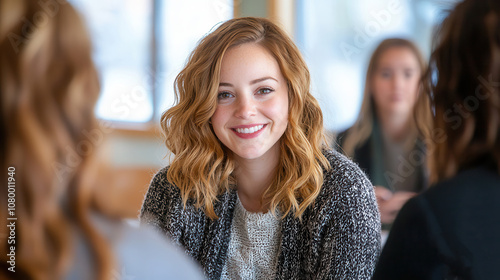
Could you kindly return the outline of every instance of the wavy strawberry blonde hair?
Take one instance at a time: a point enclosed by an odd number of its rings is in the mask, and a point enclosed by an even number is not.
[[[280,149],[281,157],[275,178],[262,197],[270,200],[270,211],[279,209],[285,217],[291,210],[299,219],[307,207],[312,204],[319,193],[323,182],[323,169],[330,169],[330,164],[322,153],[322,148],[327,146],[324,134],[322,113],[317,100],[310,94],[310,76],[307,66],[298,49],[284,31],[267,19],[247,17],[228,20],[201,40],[199,44],[191,54],[185,67],[176,78],[175,83],[176,105],[162,114],[161,123],[167,148],[175,155],[167,172],[167,179],[180,189],[184,204],[190,199],[194,199],[196,206],[202,208],[209,217],[215,219],[214,204],[218,196],[228,190],[234,182],[232,175],[235,165],[230,151],[216,137],[209,121],[216,109],[222,58],[229,48],[246,43],[256,43],[266,48],[275,58],[288,85],[289,109],[288,126],[280,141]]]

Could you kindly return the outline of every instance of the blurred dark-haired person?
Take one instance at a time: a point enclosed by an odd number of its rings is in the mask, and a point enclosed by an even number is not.
[[[499,89],[500,75],[500,1],[467,0],[457,4],[442,24],[435,38],[435,45],[426,77],[428,81],[431,102],[435,112],[432,123],[422,129],[430,146],[428,151],[431,187],[420,195],[408,201],[396,219],[376,269],[374,279],[498,279],[500,274],[500,97]]]
[[[1,181],[3,185],[0,200],[0,217],[4,224],[0,227],[0,279],[202,279],[202,274],[191,260],[154,230],[129,227],[104,215],[94,207],[94,195],[97,184],[95,179],[97,162],[93,152],[98,147],[84,146],[86,142],[85,133],[100,131],[94,116],[94,106],[100,92],[98,77],[91,58],[91,45],[82,21],[76,11],[66,1],[0,0],[0,142]]]
[[[411,41],[401,38],[389,38],[384,40],[377,46],[370,59],[367,70],[363,100],[360,112],[354,125],[346,131],[341,133],[337,138],[342,151],[356,162],[367,174],[375,187],[375,192],[380,212],[383,228],[389,229],[398,212],[407,200],[423,190],[427,185],[427,175],[425,171],[425,149],[414,118],[414,110],[418,96],[422,94],[423,88],[420,80],[426,69],[426,63],[418,47]],[[428,118],[431,110],[428,109]]]

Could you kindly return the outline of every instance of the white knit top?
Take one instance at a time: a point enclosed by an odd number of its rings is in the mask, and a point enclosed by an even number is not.
[[[266,213],[253,213],[246,210],[241,203],[238,196],[231,227],[230,241],[228,249],[227,258],[222,271],[221,279],[271,279],[275,278],[281,238],[281,221],[279,218],[279,213],[275,216],[269,211]]]

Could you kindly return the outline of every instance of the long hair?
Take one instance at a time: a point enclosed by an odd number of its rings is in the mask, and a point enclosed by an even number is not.
[[[218,195],[228,190],[234,181],[232,175],[235,165],[230,152],[217,138],[209,122],[216,109],[222,57],[229,48],[246,43],[254,43],[262,45],[274,56],[288,85],[289,109],[288,127],[280,140],[281,157],[277,170],[277,175],[263,196],[270,199],[270,208],[273,212],[279,207],[284,216],[292,210],[298,219],[318,195],[323,181],[323,170],[331,167],[322,152],[323,145],[326,145],[323,129],[323,117],[318,103],[310,92],[310,75],[306,65],[298,49],[284,31],[268,20],[248,17],[230,20],[222,24],[214,31],[202,39],[190,56],[185,67],[176,78],[175,83],[176,105],[163,113],[161,121],[167,147],[175,156],[168,170],[167,179],[180,189],[184,203],[190,198],[195,200],[197,207],[201,207],[209,217],[215,218],[214,205]]]
[[[378,68],[380,57],[388,50],[394,48],[407,48],[414,54],[418,61],[420,69],[419,75],[421,78],[425,74],[426,68],[426,63],[420,51],[416,45],[409,40],[398,38],[390,38],[384,40],[377,46],[370,59],[366,73],[364,93],[360,112],[357,119],[352,127],[350,128],[345,136],[343,148],[345,154],[351,157],[354,156],[354,151],[366,142],[373,130],[373,123],[376,116],[376,107],[373,99],[372,88],[372,81],[375,73]],[[422,95],[423,87],[419,86],[418,96]]]
[[[49,7],[36,0],[0,0],[0,91],[1,101],[0,114],[2,182],[7,183],[7,170],[15,170],[11,174],[15,181],[15,188],[9,188],[9,197],[15,194],[14,216],[18,218],[15,224],[15,273],[7,272],[9,257],[5,254],[10,251],[10,245],[3,239],[0,245],[2,269],[5,278],[28,279],[61,279],[72,265],[74,251],[72,238],[75,228],[84,236],[96,269],[96,279],[111,279],[112,257],[108,244],[93,227],[89,217],[89,210],[91,206],[91,188],[94,165],[91,146],[86,146],[83,132],[95,129],[94,107],[99,91],[98,77],[91,58],[91,45],[82,21],[74,9],[67,3],[60,1],[52,1]],[[2,220],[7,222],[7,217],[13,217],[8,210],[7,188],[2,188],[0,203]],[[0,232],[2,237],[10,236],[9,228],[2,226]]]
[[[432,123],[426,133],[432,146],[431,153],[429,157],[430,181],[434,183],[453,176],[462,169],[479,165],[488,162],[495,163],[500,174],[500,96],[499,92],[500,70],[500,3],[496,1],[471,1],[467,0],[458,4],[437,30],[434,40],[434,49],[431,56],[429,69],[426,74],[427,85],[429,89],[429,98],[435,111]],[[432,134],[441,136],[436,138]]]

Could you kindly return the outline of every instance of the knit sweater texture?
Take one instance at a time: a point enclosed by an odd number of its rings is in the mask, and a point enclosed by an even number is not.
[[[289,214],[281,220],[281,240],[275,279],[370,279],[372,275],[380,250],[380,219],[372,185],[358,166],[344,156],[334,151],[325,150],[324,154],[333,168],[324,172],[324,182],[320,192],[314,203],[307,208],[302,217],[302,221]],[[199,262],[208,279],[220,279],[227,255],[231,233],[231,226],[237,198],[236,189],[221,194],[214,206],[215,212],[219,218],[213,220],[207,217],[202,210],[195,207],[191,199],[184,208],[179,189],[167,181],[167,167],[158,172],[153,179],[145,198],[140,214],[141,222],[153,225],[165,233],[176,243],[184,247],[187,254]]]
[[[225,264],[223,268],[221,279],[272,279],[276,275],[276,271],[281,235],[281,222],[279,210],[275,215],[269,211],[266,213],[254,213],[246,210],[239,199],[237,199],[231,229],[230,240]]]

